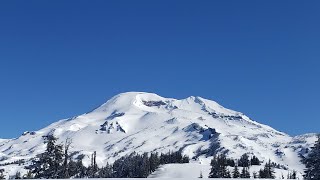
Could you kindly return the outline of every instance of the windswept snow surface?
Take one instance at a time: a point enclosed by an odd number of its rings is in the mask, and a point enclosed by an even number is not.
[[[185,154],[193,158],[195,162],[200,163],[204,166],[210,164],[210,160],[215,153],[224,153],[231,158],[238,158],[245,153],[256,156],[265,162],[269,159],[287,167],[291,170],[303,171],[304,166],[300,163],[299,154],[304,154],[313,144],[316,138],[314,133],[293,137],[252,120],[243,114],[223,107],[216,102],[199,97],[192,96],[181,100],[166,98],[151,93],[135,92],[118,94],[96,109],[88,113],[68,119],[64,119],[52,124],[45,128],[34,132],[24,132],[22,136],[14,139],[0,139],[0,164],[9,163],[23,159],[27,161],[46,150],[43,137],[51,133],[58,137],[61,144],[68,138],[72,139],[72,151],[77,152],[75,157],[80,154],[87,155],[83,164],[88,165],[90,155],[97,150],[97,161],[100,166],[113,161],[122,156],[127,155],[135,151],[139,153],[156,151],[161,152],[175,151],[180,150]],[[25,172],[22,166],[14,164],[0,167],[5,169],[7,174],[13,175],[17,171]]]

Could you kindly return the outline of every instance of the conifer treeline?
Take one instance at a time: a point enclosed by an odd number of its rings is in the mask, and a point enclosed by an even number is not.
[[[140,154],[134,152],[115,161],[113,165],[109,164],[103,167],[98,167],[96,160],[97,153],[95,151],[91,157],[91,164],[89,167],[85,167],[82,162],[84,157],[82,154],[74,161],[70,155],[69,148],[71,144],[71,141],[67,140],[65,144],[66,145],[56,144],[57,138],[51,135],[45,137],[47,145],[46,147],[46,151],[33,159],[31,165],[27,167],[28,173],[21,178],[33,179],[57,179],[80,178],[145,178],[157,169],[161,164],[176,163],[189,163],[189,157],[181,155],[181,152],[169,152],[166,154],[161,153],[160,155],[155,152],[148,155],[148,153]],[[22,177],[19,172],[15,177],[11,177],[17,179]],[[0,176],[1,178],[2,171],[0,171]]]
[[[249,171],[250,166],[255,165],[260,165],[261,163],[259,159],[255,156],[253,156],[250,160],[248,155],[244,154],[240,157],[238,161],[236,161],[232,159],[227,158],[224,154],[220,154],[222,155],[215,156],[211,162],[211,170],[209,176],[209,178],[249,178],[254,177],[252,178],[269,179],[274,179],[275,175],[274,168],[279,166],[280,167],[279,165],[270,161],[266,163],[264,168],[259,170],[259,172],[254,172],[251,177],[251,175]],[[289,179],[296,179],[296,172],[291,173],[287,176],[291,178]],[[228,167],[233,167],[233,171],[231,173],[228,169]],[[242,168],[240,173],[239,167],[243,167]]]
[[[18,179],[25,178],[29,179],[36,178],[113,178],[131,178],[146,177],[157,169],[161,164],[176,163],[188,163],[190,159],[186,156],[182,156],[180,152],[170,152],[165,154],[151,153],[149,157],[147,153],[141,154],[134,153],[116,160],[113,165],[107,164],[106,166],[99,168],[96,162],[96,152],[93,153],[91,159],[91,164],[89,167],[85,167],[82,162],[84,155],[80,155],[74,160],[70,157],[69,148],[72,141],[67,140],[64,146],[56,144],[57,139],[53,136],[47,136],[46,138],[47,146],[46,151],[32,160],[32,164],[27,167],[28,171],[27,175],[21,176],[20,172],[17,172],[15,176],[10,178]],[[269,160],[262,169],[257,172],[253,172],[252,176],[250,175],[249,170],[250,166],[261,164],[260,160],[254,156],[250,159],[247,154],[242,155],[237,162],[236,160],[228,159],[224,154],[215,156],[211,162],[211,171],[208,178],[251,178],[265,178],[274,179],[274,168],[283,168],[278,164],[274,163]],[[306,164],[306,168],[304,178],[307,180],[320,179],[320,134],[314,146],[309,153],[307,157],[303,157],[302,162]],[[287,175],[287,179],[297,179],[297,171],[292,171]],[[5,179],[4,170],[0,168],[0,179]],[[232,172],[228,171],[228,166],[233,168]],[[204,177],[203,176],[201,171],[200,178]],[[242,167],[241,172],[238,167]],[[281,179],[284,179],[283,174]]]

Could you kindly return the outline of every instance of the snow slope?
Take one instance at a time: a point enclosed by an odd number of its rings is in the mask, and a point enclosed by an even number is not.
[[[200,177],[200,174],[202,174],[203,178],[208,178],[210,171],[211,168],[209,164],[203,164],[196,162],[191,162],[188,164],[169,164],[163,165],[157,170],[148,177],[149,178],[175,178],[192,179],[190,178],[196,179]],[[287,179],[287,175],[289,171],[281,169],[275,169],[275,175],[276,179],[282,179],[282,176]],[[262,167],[258,166],[251,166],[249,170],[251,175],[255,172],[257,173]],[[297,174],[299,179],[303,179],[301,174]],[[234,168],[228,167],[229,171],[232,172]],[[240,166],[239,171],[243,170]]]
[[[52,124],[45,128],[35,132],[26,132],[18,138],[5,140],[0,139],[0,164],[9,163],[22,159],[27,160],[44,151],[45,147],[43,136],[53,134],[59,138],[59,142],[63,143],[67,138],[72,139],[72,151],[86,155],[85,164],[89,164],[89,157],[96,150],[98,155],[97,159],[99,165],[103,165],[120,157],[131,153],[135,151],[140,153],[153,151],[164,152],[181,150],[184,154],[188,155],[204,165],[208,165],[214,153],[226,153],[228,157],[238,158],[244,153],[248,152],[264,161],[271,160],[292,169],[302,172],[304,166],[300,163],[298,155],[303,153],[315,142],[315,134],[310,134],[293,137],[252,120],[243,114],[223,107],[216,102],[199,97],[190,97],[180,100],[162,97],[152,93],[134,92],[118,94],[96,109],[88,113],[68,119],[64,119]],[[23,172],[23,166],[14,165],[3,166],[8,174],[13,174],[18,170]]]

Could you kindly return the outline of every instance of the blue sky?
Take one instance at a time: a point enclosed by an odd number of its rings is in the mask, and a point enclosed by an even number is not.
[[[243,112],[253,119],[293,135],[311,132],[319,132],[320,70],[320,22],[319,1],[100,1],[75,1],[0,1],[0,111],[1,115],[0,138],[18,137],[25,130],[37,130],[57,120],[84,113],[103,103],[116,94],[129,91],[140,91],[153,92],[165,97],[183,98],[193,95],[215,100],[226,107]]]

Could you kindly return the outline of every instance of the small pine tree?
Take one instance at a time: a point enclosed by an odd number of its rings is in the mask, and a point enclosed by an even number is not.
[[[240,173],[238,168],[239,167],[235,166],[232,173],[232,177],[235,178],[239,178],[240,177]]]
[[[24,175],[23,178],[24,179],[33,179],[34,177],[30,170],[27,172],[28,173]]]
[[[209,178],[220,178],[219,173],[219,168],[220,168],[218,163],[217,156],[213,156],[215,157],[211,160],[210,166],[211,164],[211,170],[209,174]]]
[[[266,162],[264,169],[262,171],[262,168],[259,172],[259,178],[265,178],[274,179],[275,177],[274,173],[275,174],[273,167],[273,162],[272,164],[270,159],[267,164]]]
[[[293,172],[289,172],[287,176],[287,179],[297,179],[297,172],[294,170]]]
[[[262,169],[260,169],[259,172],[259,176],[257,176],[261,179],[266,178],[266,175],[264,170]]]
[[[242,170],[241,174],[240,175],[241,178],[250,178],[251,176],[250,177],[250,172],[249,172],[247,167],[243,167]]]
[[[253,177],[254,179],[258,178],[257,172],[253,172]]]
[[[14,179],[22,179],[21,174],[19,171],[17,171],[14,177]]]
[[[302,161],[306,166],[305,172],[304,176],[306,180],[309,180],[320,179],[320,134],[317,135],[317,140],[306,158]]]
[[[199,178],[203,178],[203,174],[201,170],[200,172],[200,174]]]
[[[297,179],[297,172],[294,170],[292,173],[291,178],[293,179]]]

